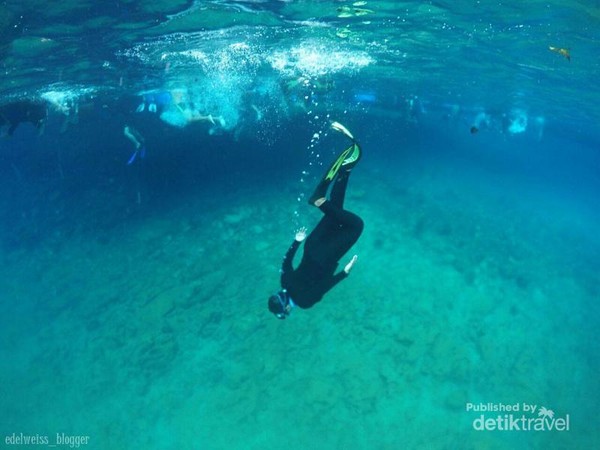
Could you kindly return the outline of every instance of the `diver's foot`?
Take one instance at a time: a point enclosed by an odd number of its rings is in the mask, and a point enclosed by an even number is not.
[[[324,203],[326,202],[326,198],[325,197],[321,197],[321,198],[316,199],[313,203],[314,206],[319,207]]]
[[[321,200],[326,198],[327,189],[329,185],[329,183],[325,183],[321,182],[317,187],[311,196],[309,197],[308,202],[311,205],[320,206],[315,204]]]

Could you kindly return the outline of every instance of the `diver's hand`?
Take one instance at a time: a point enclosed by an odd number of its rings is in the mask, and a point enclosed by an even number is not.
[[[356,255],[354,255],[350,261],[344,268],[344,271],[347,275],[350,272],[357,260],[358,256]]]
[[[302,227],[296,231],[295,238],[296,241],[301,242],[306,238],[306,231],[307,231],[306,227]]]

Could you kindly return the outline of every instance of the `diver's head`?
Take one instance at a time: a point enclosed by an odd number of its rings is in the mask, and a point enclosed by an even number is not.
[[[270,311],[279,319],[284,319],[289,316],[293,307],[295,306],[291,298],[285,289],[284,289],[269,297],[268,304],[269,311]]]

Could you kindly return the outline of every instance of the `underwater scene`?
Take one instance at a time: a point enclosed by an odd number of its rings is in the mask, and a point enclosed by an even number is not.
[[[600,77],[600,3],[587,0],[469,1],[233,0],[5,0],[0,9],[0,448],[45,448],[197,450],[598,449],[600,389]]]

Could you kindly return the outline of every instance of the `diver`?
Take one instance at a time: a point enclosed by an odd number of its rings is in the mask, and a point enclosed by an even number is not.
[[[47,118],[47,108],[45,103],[27,100],[20,100],[0,106],[0,127],[8,126],[7,135],[11,137],[20,123],[29,122],[33,124],[38,129],[41,135]]]
[[[139,153],[141,160],[145,157],[146,150],[145,145],[145,140],[141,134],[133,126],[125,125],[124,129],[124,133],[125,137],[133,143],[135,147],[134,151],[128,160],[127,165],[131,165],[136,159]]]
[[[353,256],[341,272],[335,274],[339,261],[358,239],[362,232],[364,224],[361,218],[343,207],[346,190],[351,170],[361,158],[361,148],[349,131],[341,124],[334,122],[331,128],[342,133],[351,139],[352,145],[341,153],[327,171],[309,199],[309,203],[320,209],[324,215],[312,232],[307,237],[305,227],[297,231],[293,242],[287,251],[282,264],[281,275],[281,290],[268,299],[268,308],[278,319],[284,319],[290,314],[293,307],[297,306],[303,309],[309,308],[321,300],[325,293],[342,280],[347,277],[357,260],[357,255]],[[291,262],[302,241],[305,241],[303,258],[295,270]],[[330,199],[327,199],[327,191],[332,184]]]

